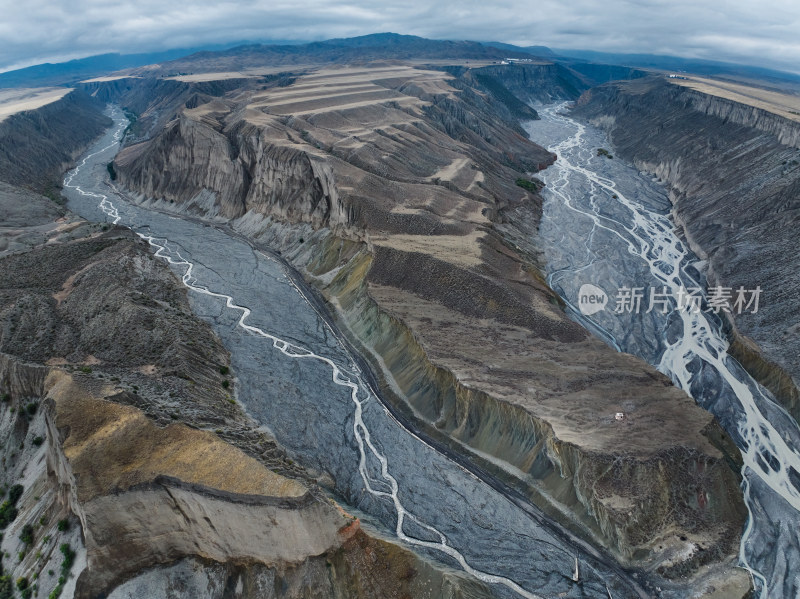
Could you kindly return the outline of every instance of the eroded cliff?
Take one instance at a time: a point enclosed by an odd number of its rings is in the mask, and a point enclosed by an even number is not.
[[[745,514],[735,472],[738,453],[711,418],[665,378],[634,357],[616,353],[567,318],[537,271],[535,243],[520,243],[535,231],[542,205],[534,182],[517,183],[554,158],[527,140],[513,119],[512,105],[475,77],[395,66],[379,67],[315,71],[284,88],[229,96],[182,112],[178,121],[147,142],[128,147],[115,159],[120,182],[145,205],[228,222],[236,231],[279,250],[325,294],[350,335],[381,375],[387,397],[429,432],[517,488],[564,524],[612,549],[621,561],[674,577],[692,572],[703,564],[732,564]],[[614,420],[615,411],[631,414],[623,425]],[[204,140],[201,151],[195,152],[192,139]],[[203,173],[197,179],[180,174],[195,170]]]
[[[59,100],[35,110],[20,112],[0,122],[0,181],[50,194],[53,198],[57,197],[56,189],[62,174],[87,145],[102,133],[112,122],[102,113],[103,103],[80,90],[73,90]]]
[[[320,592],[342,597],[373,597],[375,588],[390,589],[387,596],[491,597],[485,585],[430,562],[366,529],[319,489],[310,474],[291,462],[270,436],[246,416],[232,394],[234,382],[227,353],[208,327],[192,315],[182,283],[129,230],[84,222],[42,197],[7,186],[0,188],[0,211],[9,217],[0,230],[2,240],[0,299],[3,327],[0,331],[0,436],[4,462],[0,482],[10,489],[8,504],[2,511],[3,542],[5,583],[23,578],[39,593],[78,597],[123,596],[132,585],[147,596],[168,596],[172,572],[193,563],[194,581],[208,581],[202,592],[208,597],[250,596],[297,597]]]
[[[674,217],[696,254],[707,261],[709,284],[750,290],[760,287],[762,292],[757,312],[727,315],[731,328],[732,354],[789,409],[796,419],[800,417],[800,343],[798,313],[792,290],[797,287],[796,227],[800,216],[800,124],[763,109],[656,80],[609,84],[587,92],[579,101],[574,113],[607,129],[617,153],[631,160],[641,169],[654,175],[669,185]]]

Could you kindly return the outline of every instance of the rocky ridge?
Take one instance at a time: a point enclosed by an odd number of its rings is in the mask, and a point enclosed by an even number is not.
[[[86,146],[110,126],[111,122],[102,112],[103,104],[83,91],[75,89],[59,100],[38,109],[15,114],[0,122],[0,180],[18,186],[29,188],[57,199],[61,174],[69,167]]]
[[[184,111],[153,139],[127,147],[115,160],[120,183],[145,205],[228,222],[237,231],[279,250],[325,294],[353,339],[373,361],[389,396],[429,429],[517,487],[567,525],[609,547],[623,560],[670,578],[695,571],[699,565],[731,559],[745,515],[735,473],[738,453],[709,416],[646,364],[614,352],[567,319],[537,270],[535,244],[521,242],[538,223],[542,198],[515,183],[554,158],[525,138],[502,95],[480,83],[480,68],[467,77],[448,73],[381,66],[311,72],[281,90],[235,93]],[[612,414],[622,408],[632,416],[624,426],[616,425]],[[688,538],[704,550],[684,558]]]
[[[129,230],[79,220],[45,198],[5,185],[0,188],[0,209],[10,217],[0,233],[5,242],[0,258],[4,279],[0,293],[3,328],[0,332],[0,429],[4,466],[0,481],[5,488],[21,484],[14,515],[4,527],[3,550],[14,557],[2,560],[8,580],[24,578],[40,593],[84,597],[124,595],[132,586],[148,596],[167,596],[173,583],[169,573],[183,568],[182,585],[207,583],[202,595],[211,598],[247,596],[259,588],[269,597],[299,597],[325,589],[329,596],[372,597],[376,588],[390,589],[388,596],[490,597],[484,585],[427,561],[365,529],[317,487],[314,481],[244,414],[230,393],[235,380],[226,352],[209,328],[192,315],[182,284]],[[184,568],[194,563],[191,576]]]
[[[617,152],[669,186],[674,218],[684,232],[693,251],[707,262],[707,275],[711,285],[763,290],[758,313],[728,314],[733,355],[782,402],[796,418],[800,418],[800,343],[796,305],[792,290],[796,288],[796,227],[800,213],[800,124],[761,109],[670,84],[664,80],[653,79],[627,83],[611,83],[587,92],[578,102],[574,113],[607,129]]]

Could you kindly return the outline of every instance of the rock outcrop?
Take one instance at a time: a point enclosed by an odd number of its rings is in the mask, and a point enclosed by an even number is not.
[[[381,66],[334,73],[313,72],[284,88],[230,96],[182,112],[181,119],[148,142],[127,147],[115,160],[120,181],[142,204],[230,223],[236,231],[278,250],[327,296],[356,346],[371,360],[384,385],[385,396],[433,436],[524,493],[560,522],[609,549],[623,562],[672,578],[695,572],[702,563],[732,565],[745,515],[736,473],[738,452],[709,415],[649,366],[631,356],[616,353],[567,318],[536,268],[535,232],[542,205],[533,181],[522,188],[517,181],[551,162],[554,156],[527,140],[512,117],[510,106],[472,76]],[[175,185],[172,172],[202,171],[203,175]],[[191,139],[210,140],[196,153],[181,129],[192,130]],[[613,414],[622,410],[632,415],[625,424],[616,423]],[[286,187],[284,179],[303,175],[306,181]],[[236,181],[237,167],[247,175]],[[507,111],[492,111],[500,102]]]
[[[484,584],[430,562],[366,529],[319,489],[311,475],[286,457],[275,441],[246,416],[232,396],[229,355],[208,327],[191,314],[184,286],[129,230],[81,221],[43,197],[6,186],[0,189],[0,212],[9,215],[9,226],[0,229],[5,249],[0,255],[0,267],[7,275],[0,284],[0,397],[0,445],[3,462],[0,483],[9,490],[9,507],[3,507],[3,551],[20,558],[5,561],[0,584],[25,577],[40,593],[79,597],[126,596],[126,589],[145,584],[144,596],[169,596],[173,572],[192,563],[196,580],[207,580],[207,597],[260,596],[268,584],[271,597],[300,597],[324,588],[330,596],[374,598],[376,589],[389,589],[385,596],[490,597]]]
[[[270,471],[263,464],[209,432],[197,430],[178,423],[160,429],[139,410],[100,398],[114,393],[113,387],[98,393],[65,372],[51,372],[44,386],[48,416],[49,464],[69,500],[70,508],[80,518],[89,562],[77,585],[76,597],[94,597],[144,569],[191,555],[217,562],[249,561],[269,565],[300,562],[336,548],[352,531],[347,527],[354,522],[332,504],[314,498],[303,484]]]
[[[74,90],[59,100],[35,110],[18,113],[0,122],[0,181],[48,193],[55,198],[54,188],[58,187],[61,175],[88,144],[101,134],[112,122],[102,114],[104,104],[80,90]]]

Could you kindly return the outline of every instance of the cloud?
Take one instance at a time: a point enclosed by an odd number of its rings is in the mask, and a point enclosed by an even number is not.
[[[98,0],[74,0],[62,3],[43,0],[3,1],[3,20],[0,24],[0,69],[111,52],[132,53],[249,40],[315,40],[391,31],[441,39],[467,39],[616,52],[672,54],[689,57],[732,61],[800,71],[800,4],[794,0],[712,2],[708,0],[605,0],[540,1],[502,0],[467,0],[432,5],[427,1],[307,0],[303,2],[280,0],[203,0],[181,3],[152,0],[117,3]]]

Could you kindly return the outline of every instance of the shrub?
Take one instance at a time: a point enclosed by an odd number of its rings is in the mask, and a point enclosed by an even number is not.
[[[541,185],[537,184],[537,182],[528,179],[522,178],[518,178],[515,182],[517,186],[518,186],[532,193],[537,193],[541,189]]]
[[[228,387],[229,389],[230,384],[228,380],[224,380],[222,383],[223,388],[227,389]]]
[[[110,177],[113,182],[117,179],[117,175],[114,166],[113,162],[109,162],[107,165],[107,169]]]
[[[18,511],[14,505],[9,501],[5,501],[0,507],[0,529],[6,528],[6,526],[15,520],[18,514]]]
[[[23,527],[20,533],[19,537],[22,542],[28,545],[32,544],[34,539],[34,531],[33,527],[30,523],[26,523]]]
[[[67,543],[62,543],[59,548],[64,557],[62,564],[62,571],[66,570],[65,574],[68,572],[72,565],[76,554]]]
[[[57,523],[57,527],[58,531],[63,532],[67,531],[69,528],[69,520],[67,519],[62,519]]]
[[[219,369],[220,374],[225,375],[227,375],[229,372],[229,367],[224,365],[222,366],[220,366]]]
[[[24,491],[22,485],[16,484],[9,489],[8,495],[8,499],[0,505],[0,529],[4,528],[16,519],[18,512],[16,505]]]
[[[14,594],[12,581],[10,576],[0,576],[0,599],[12,599]]]
[[[74,562],[75,553],[68,544],[65,543],[60,546],[60,550],[64,557],[61,566],[61,572],[59,577],[57,586],[53,590],[48,597],[48,599],[57,599],[60,595],[65,584],[71,568]],[[52,575],[52,569],[48,572]]]
[[[33,444],[38,447],[42,445],[44,441],[44,438],[40,436],[36,436],[32,441]]]
[[[18,502],[24,491],[24,487],[20,484],[15,484],[10,488],[9,493],[9,500],[14,506]]]
[[[32,403],[27,404],[26,408],[27,414],[31,415],[35,414],[36,410],[37,410],[38,406],[36,403],[32,402]]]

